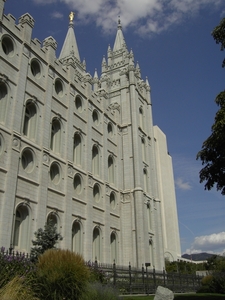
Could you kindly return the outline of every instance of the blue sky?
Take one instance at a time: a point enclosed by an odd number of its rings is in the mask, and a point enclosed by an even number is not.
[[[35,19],[35,26],[33,30],[33,38],[37,38],[41,41],[51,35],[58,41],[57,56],[60,52],[68,27],[68,15],[71,10],[75,11],[75,32],[81,59],[85,58],[88,70],[93,77],[96,68],[100,76],[102,56],[107,54],[108,43],[113,47],[117,26],[117,19],[120,14],[123,31],[128,48],[133,50],[135,61],[139,62],[143,80],[147,76],[150,84],[153,107],[153,118],[154,124],[159,126],[167,136],[168,148],[173,160],[181,244],[182,253],[193,253],[205,251],[216,253],[225,253],[225,197],[215,190],[209,191],[204,191],[204,185],[199,183],[198,174],[201,168],[201,163],[196,160],[196,154],[201,148],[203,142],[210,134],[217,107],[214,101],[217,94],[224,89],[224,70],[221,66],[225,52],[221,52],[219,46],[214,41],[211,35],[213,29],[225,15],[225,0],[93,0],[7,0],[5,6],[5,14],[11,13],[18,20],[21,15],[27,12]]]

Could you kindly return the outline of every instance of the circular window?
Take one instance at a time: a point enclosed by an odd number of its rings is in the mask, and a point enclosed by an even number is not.
[[[3,36],[2,43],[2,48],[5,54],[10,56],[11,58],[14,54],[14,43],[13,41],[10,37],[6,36],[4,38]]]
[[[22,155],[21,160],[23,169],[28,173],[32,172],[34,168],[34,158],[33,151],[29,149],[25,149],[22,153]]]
[[[116,202],[116,198],[114,193],[112,192],[110,195],[110,205],[111,209],[115,209]]]
[[[113,127],[112,123],[109,122],[107,126],[107,130],[109,135],[112,136],[113,134]]]
[[[60,169],[58,164],[57,163],[53,163],[50,168],[50,178],[52,182],[56,185],[59,183],[60,179]]]
[[[93,197],[95,201],[95,202],[99,202],[100,200],[100,188],[98,184],[95,184],[93,190]]]
[[[99,123],[99,116],[97,110],[94,110],[92,116],[93,121],[95,124],[96,125],[100,124]]]
[[[77,111],[82,112],[82,100],[78,95],[75,99],[75,106]]]
[[[60,97],[64,96],[63,95],[63,84],[61,80],[60,79],[56,79],[55,82],[55,88],[56,94]]]
[[[74,178],[74,188],[76,193],[79,194],[81,193],[82,189],[82,180],[80,175],[78,174],[76,174]]]
[[[31,71],[34,77],[39,78],[40,78],[41,74],[41,66],[38,60],[34,59],[31,61],[31,63],[30,68],[31,66]]]

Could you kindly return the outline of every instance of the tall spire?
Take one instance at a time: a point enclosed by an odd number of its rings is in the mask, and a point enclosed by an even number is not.
[[[121,24],[120,17],[118,17],[118,21],[117,32],[114,44],[113,51],[116,51],[121,49],[126,45],[125,42],[122,30],[122,28]]]
[[[74,19],[74,12],[71,12],[69,15],[69,25],[67,34],[60,54],[59,59],[62,59],[67,57],[72,56],[76,58],[80,61],[80,58],[76,40],[74,29],[74,25],[73,21]]]

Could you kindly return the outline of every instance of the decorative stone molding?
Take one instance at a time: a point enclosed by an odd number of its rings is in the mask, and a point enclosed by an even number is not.
[[[57,48],[57,43],[55,39],[51,36],[46,38],[45,38],[43,42],[43,47],[47,47],[51,46],[55,51]]]
[[[29,14],[27,13],[23,15],[19,18],[19,24],[23,25],[24,24],[28,24],[32,29],[34,26],[34,20],[32,16]]]
[[[118,110],[119,113],[120,111],[120,106],[118,102],[114,102],[112,103],[107,107],[111,110]]]

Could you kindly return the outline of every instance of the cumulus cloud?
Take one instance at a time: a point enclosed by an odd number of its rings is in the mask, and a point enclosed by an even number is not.
[[[38,4],[48,4],[57,1],[65,2],[71,10],[78,12],[78,18],[85,21],[94,20],[98,26],[102,27],[104,31],[108,31],[112,28],[114,28],[118,17],[120,15],[123,27],[132,26],[134,25],[139,34],[145,34],[158,33],[167,29],[172,25],[182,22],[187,17],[194,14],[198,14],[202,8],[209,7],[212,9],[217,9],[222,7],[224,0],[203,0],[199,1],[193,0],[141,0],[138,1],[134,0],[97,0],[93,1],[85,0],[32,0]]]
[[[52,13],[51,16],[53,19],[62,19],[63,18],[63,14],[59,12],[56,11]]]
[[[210,253],[223,254],[225,251],[225,232],[219,232],[221,233],[216,233],[209,235],[195,237],[194,242],[191,248],[186,250],[186,253],[197,253],[206,252]]]
[[[189,182],[184,182],[182,178],[178,178],[175,180],[175,184],[177,188],[184,190],[190,190],[191,188],[191,184],[190,186]]]

